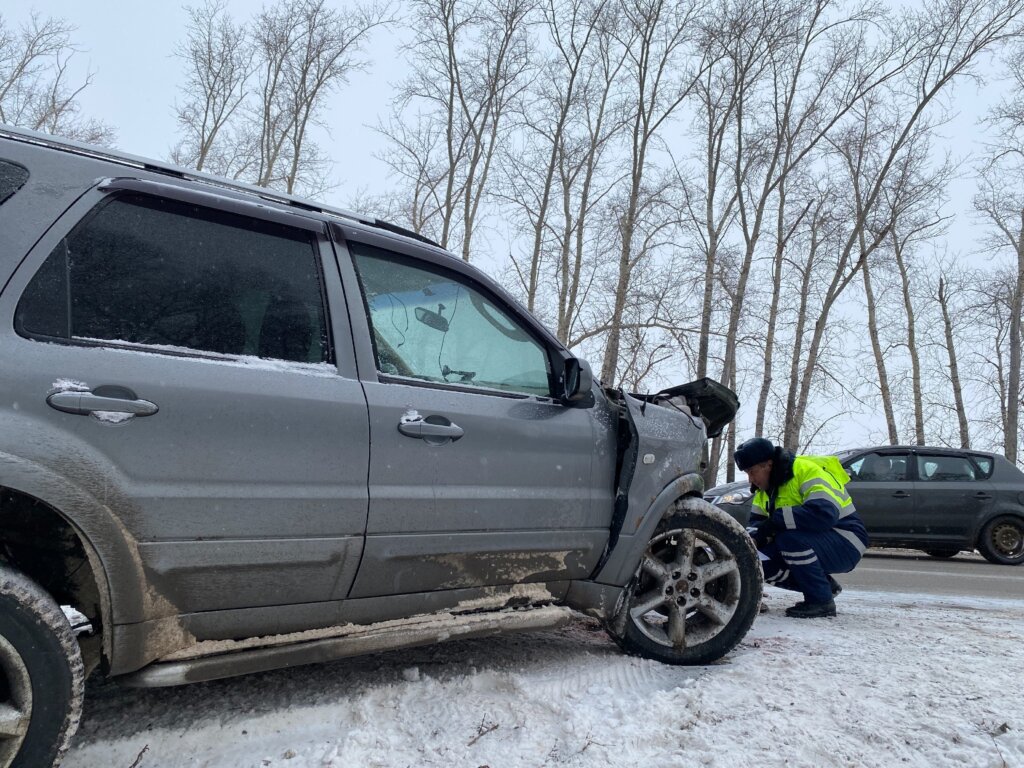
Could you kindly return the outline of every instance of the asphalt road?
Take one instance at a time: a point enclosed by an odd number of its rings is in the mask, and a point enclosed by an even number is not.
[[[938,559],[910,550],[869,550],[853,572],[836,576],[845,589],[896,592],[910,592],[934,595],[950,595],[1018,599],[1024,599],[1024,564],[1017,566],[993,565],[979,555],[962,553],[951,559]]]

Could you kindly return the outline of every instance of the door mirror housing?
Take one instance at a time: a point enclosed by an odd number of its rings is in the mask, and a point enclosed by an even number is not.
[[[588,408],[595,404],[592,390],[593,382],[593,376],[590,366],[585,360],[571,356],[564,359],[563,373],[560,379],[560,400],[565,406]]]

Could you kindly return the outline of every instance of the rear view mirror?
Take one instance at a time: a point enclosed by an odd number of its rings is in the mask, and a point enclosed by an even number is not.
[[[415,307],[415,319],[429,327],[442,332],[447,332],[449,329],[449,322],[438,312],[421,307]],[[441,304],[439,308],[444,308]]]

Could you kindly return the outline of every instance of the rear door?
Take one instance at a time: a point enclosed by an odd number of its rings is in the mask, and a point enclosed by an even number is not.
[[[847,488],[871,538],[881,540],[905,538],[912,533],[915,512],[912,482],[908,471],[909,451],[880,451],[861,455],[845,465],[852,479]]]
[[[565,407],[553,398],[551,349],[518,311],[444,255],[433,261],[387,248],[384,238],[373,243],[349,240],[358,290],[363,295],[370,367],[363,379],[369,406],[372,446],[369,478],[370,504],[366,549],[353,592],[354,597],[401,594],[518,583],[559,581],[589,576],[605,546],[612,509],[614,446],[611,425],[597,425],[591,409]],[[594,459],[604,462],[595,472]]]
[[[937,544],[946,543],[953,546],[965,546],[976,527],[977,521],[987,516],[995,502],[995,493],[986,473],[968,456],[955,454],[917,452],[915,459],[916,474],[915,491],[915,527],[918,535]]]
[[[32,394],[18,404],[42,462],[79,483],[112,508],[135,543],[162,613],[185,613],[339,600],[346,595],[358,563],[367,513],[368,427],[365,400],[355,370],[340,283],[322,223],[249,203],[151,181],[116,181],[88,194],[38,243],[0,299],[6,330],[0,339],[0,359],[20,361],[4,373],[17,392]],[[325,271],[320,256],[330,254],[332,269]]]

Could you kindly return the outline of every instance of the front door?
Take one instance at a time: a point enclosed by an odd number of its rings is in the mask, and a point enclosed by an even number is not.
[[[598,426],[590,409],[567,408],[552,398],[551,351],[510,306],[460,270],[349,241],[373,339],[376,371],[364,378],[371,429],[370,504],[366,549],[352,596],[359,597],[581,578],[592,572],[606,542],[612,510],[612,477],[595,477],[594,457],[612,450],[610,425]]]
[[[355,376],[348,325],[330,326],[326,300],[331,294],[345,317],[332,249],[316,222],[279,215],[271,222],[266,207],[226,201],[234,213],[190,202],[187,190],[137,181],[132,190],[95,191],[67,215],[74,221],[43,239],[3,296],[3,315],[13,318],[14,332],[2,335],[0,358],[23,363],[4,372],[16,391],[37,393],[18,407],[36,426],[29,439],[51,444],[41,455],[111,508],[136,546],[161,613],[186,613],[344,599],[358,563],[367,513],[368,426],[364,395]],[[320,253],[330,253],[334,284],[325,282]],[[117,616],[125,624],[146,617]]]

